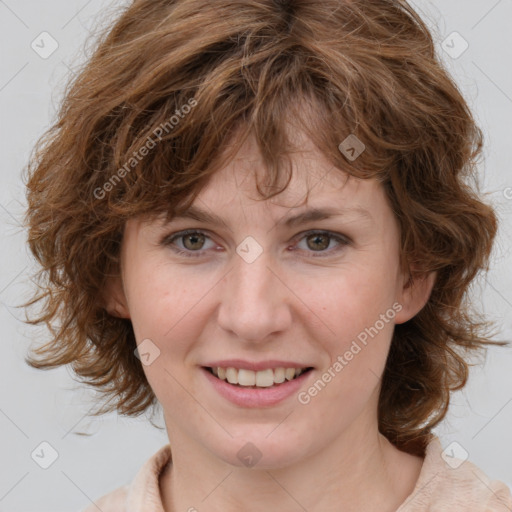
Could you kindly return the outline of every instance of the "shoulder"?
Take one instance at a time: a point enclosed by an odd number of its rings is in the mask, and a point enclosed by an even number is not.
[[[130,484],[122,486],[97,499],[86,508],[79,511],[81,512],[113,512],[118,512],[146,510],[162,510],[161,499],[159,485],[160,476],[172,459],[170,445],[168,444],[162,447],[147,460],[139,470]]]
[[[468,460],[463,460],[455,457],[453,451],[443,450],[438,438],[434,437],[427,448],[421,473],[413,492],[404,503],[396,512],[417,512],[434,510],[441,512],[512,512],[512,495],[510,489],[502,481],[492,480],[479,468]]]

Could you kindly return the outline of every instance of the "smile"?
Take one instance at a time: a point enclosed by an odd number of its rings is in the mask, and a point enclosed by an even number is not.
[[[279,366],[274,368],[252,370],[241,368],[217,366],[202,366],[201,370],[206,380],[214,391],[219,395],[236,406],[246,408],[266,408],[275,406],[296,395],[313,373],[314,367],[296,368],[287,368]]]
[[[283,368],[285,367],[270,368],[258,371],[228,367],[208,367],[207,369],[220,380],[226,381],[230,384],[246,387],[261,388],[265,388],[281,384],[286,381],[290,381],[297,378],[302,374],[312,369],[310,368]]]

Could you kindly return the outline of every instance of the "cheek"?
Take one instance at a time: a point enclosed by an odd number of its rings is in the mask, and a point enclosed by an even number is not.
[[[355,401],[372,390],[383,372],[393,332],[394,322],[398,307],[395,302],[393,270],[363,265],[350,270],[335,280],[325,280],[322,292],[316,294],[319,315],[329,328],[321,329],[326,335],[312,334],[331,359],[324,371],[331,370],[325,376],[325,380],[329,380],[327,387],[332,390],[324,398],[336,400],[336,396],[342,395],[348,403]]]
[[[197,276],[191,277],[190,272],[180,272],[168,265],[149,260],[144,264],[139,264],[137,271],[131,274],[133,278],[129,282],[130,310],[135,333],[137,340],[153,336],[159,343],[164,344],[169,337],[176,338],[175,333],[185,328],[190,329],[195,323],[191,321],[201,310],[201,301],[207,292],[212,289],[215,283],[208,280],[208,275],[204,273],[204,279]]]
[[[382,265],[365,265],[361,264],[342,270],[335,279],[329,276],[322,282],[317,282],[315,286],[317,290],[314,294],[320,315],[331,329],[331,338],[344,339],[355,337],[366,328],[374,325],[381,315],[392,309],[395,299],[395,285],[393,269],[387,268]],[[392,311],[387,315],[392,317],[394,313]]]
[[[205,302],[201,300],[213,285],[197,277],[190,279],[190,273],[179,272],[167,265],[148,260],[143,264],[138,263],[137,272],[131,274],[131,280],[127,282],[129,294],[129,303],[131,318],[137,344],[154,347],[145,340],[150,340],[158,349],[154,349],[158,355],[151,364],[143,365],[143,370],[152,389],[161,403],[166,403],[168,407],[178,407],[189,399],[180,384],[187,381],[187,355],[194,345],[194,340],[198,339],[204,324],[202,316]]]

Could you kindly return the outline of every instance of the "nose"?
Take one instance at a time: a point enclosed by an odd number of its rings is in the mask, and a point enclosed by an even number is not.
[[[251,262],[238,254],[234,255],[231,269],[219,285],[220,306],[218,312],[218,322],[220,327],[240,340],[251,342],[266,341],[272,334],[276,335],[285,331],[289,328],[292,322],[290,307],[293,294],[287,286],[285,276],[280,274],[278,267],[266,251],[263,251],[255,260]]]

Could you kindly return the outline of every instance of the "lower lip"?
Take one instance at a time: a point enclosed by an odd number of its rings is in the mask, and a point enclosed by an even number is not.
[[[305,372],[298,377],[290,381],[286,381],[276,386],[264,388],[251,388],[229,384],[228,382],[220,379],[215,376],[207,369],[201,368],[202,371],[219,394],[231,402],[238,406],[251,408],[272,406],[297,393],[304,382],[312,372],[312,370]]]

